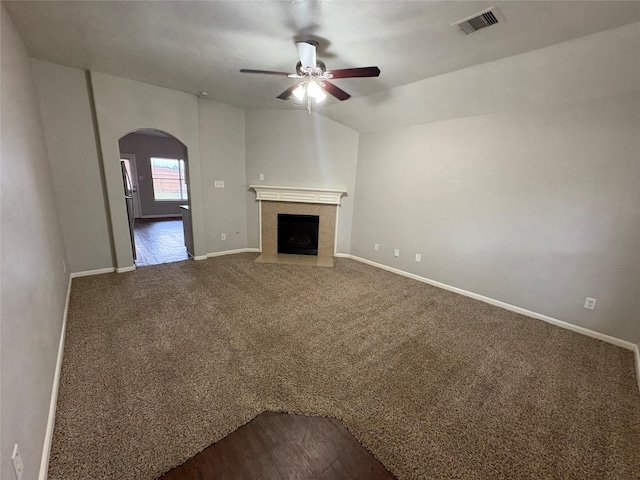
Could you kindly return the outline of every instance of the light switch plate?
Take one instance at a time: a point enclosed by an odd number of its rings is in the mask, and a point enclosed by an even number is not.
[[[214,182],[214,188],[224,188],[224,181],[221,181],[219,180]]]

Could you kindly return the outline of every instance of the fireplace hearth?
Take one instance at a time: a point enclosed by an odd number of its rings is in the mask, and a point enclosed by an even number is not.
[[[285,254],[312,255],[318,255],[319,221],[320,216],[314,215],[277,214],[277,252]]]

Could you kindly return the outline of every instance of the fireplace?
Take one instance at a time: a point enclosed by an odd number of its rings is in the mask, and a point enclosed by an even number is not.
[[[310,255],[318,255],[319,215],[305,215],[283,214],[278,213],[277,236],[278,253]]]
[[[287,187],[277,187],[258,185],[252,185],[259,203],[260,239],[260,247],[261,255],[254,260],[259,263],[281,263],[332,267],[337,235],[338,214],[341,198],[346,192],[342,190]],[[303,226],[297,225],[302,231],[282,232],[283,223],[288,224],[283,227],[288,230],[291,218],[297,218]],[[291,254],[283,254],[286,250]],[[312,224],[309,219],[313,219]]]
[[[282,236],[279,232],[279,218],[301,217],[305,218],[314,217],[318,218],[317,229],[317,237],[316,252],[305,252],[308,261],[317,258],[333,258],[335,250],[335,243],[337,212],[337,205],[316,204],[270,201],[262,201],[261,206],[261,253],[268,257],[274,257],[281,254],[279,240],[282,240]],[[292,255],[283,254],[284,257],[291,257]],[[304,240],[298,243],[308,243]]]

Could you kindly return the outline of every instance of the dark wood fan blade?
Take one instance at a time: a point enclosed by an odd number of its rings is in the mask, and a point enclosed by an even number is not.
[[[344,78],[367,77],[376,77],[380,75],[380,69],[376,66],[372,66],[370,67],[350,68],[346,69],[332,70],[327,73],[332,73],[334,79]]]
[[[241,74],[242,73],[263,74],[286,76],[290,74],[285,72],[271,71],[258,70],[248,69],[240,69]]]
[[[291,96],[293,91],[298,85],[299,84],[294,84],[279,95],[275,98],[283,99],[281,100],[286,100]]]
[[[332,95],[341,101],[346,100],[352,96],[346,92],[333,84],[325,80],[321,81],[324,85],[324,90],[328,93]]]

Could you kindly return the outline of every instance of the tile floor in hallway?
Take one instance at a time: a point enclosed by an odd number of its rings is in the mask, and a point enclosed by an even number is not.
[[[134,231],[136,248],[136,266],[143,266],[187,260],[189,258],[185,246],[182,219],[171,219],[136,219]]]

